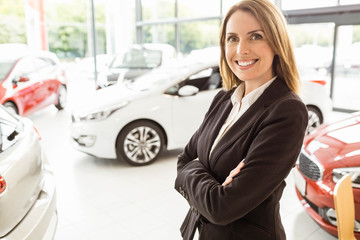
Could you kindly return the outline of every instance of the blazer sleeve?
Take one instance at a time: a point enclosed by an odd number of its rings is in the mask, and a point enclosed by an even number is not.
[[[220,103],[222,98],[227,93],[223,90],[222,90],[217,93],[213,99],[207,112],[202,123],[197,130],[190,139],[186,146],[185,147],[183,152],[179,155],[178,154],[177,169],[178,172],[188,163],[197,158],[198,158],[197,149],[199,135],[204,127],[206,118],[207,118],[214,108],[214,106]]]
[[[175,181],[175,189],[181,193],[187,200],[191,206],[212,223],[220,225],[226,225],[244,216],[250,211],[255,208],[272,194],[288,175],[295,163],[301,148],[308,120],[306,107],[299,99],[288,99],[276,104],[271,110],[259,128],[258,133],[252,142],[247,154],[244,166],[241,171],[233,180],[229,185],[223,186],[210,174],[200,161],[192,161],[180,171]]]

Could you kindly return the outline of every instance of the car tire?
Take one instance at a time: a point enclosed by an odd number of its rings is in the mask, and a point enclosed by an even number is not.
[[[118,158],[125,160],[128,163],[135,166],[140,166],[147,165],[155,161],[164,148],[165,139],[164,134],[161,128],[157,125],[151,122],[145,121],[139,121],[130,124],[123,129],[120,133],[117,142],[116,147]]]
[[[319,126],[323,123],[323,118],[321,113],[320,110],[315,107],[311,106],[307,106],[308,112],[308,125],[306,131],[306,135],[313,131],[313,130]]]
[[[9,112],[17,114],[19,113],[18,109],[14,103],[12,102],[5,102],[3,105]]]
[[[56,105],[54,106],[59,110],[61,110],[65,108],[66,107],[67,99],[67,89],[65,85],[60,85],[58,91],[58,97],[57,101],[58,100]]]

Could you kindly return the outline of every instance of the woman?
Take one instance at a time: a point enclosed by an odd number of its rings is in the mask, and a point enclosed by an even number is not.
[[[181,232],[184,239],[192,239],[197,228],[199,229],[199,239],[222,239],[226,240],[231,239],[286,239],[279,212],[279,201],[286,184],[285,180],[295,163],[301,147],[308,119],[306,107],[298,96],[299,88],[299,77],[284,18],[280,11],[268,0],[244,0],[233,6],[228,12],[224,19],[220,35],[221,56],[220,65],[224,89],[216,95],[201,125],[178,158],[178,175],[175,182],[175,189],[183,195],[191,207],[181,227]]]

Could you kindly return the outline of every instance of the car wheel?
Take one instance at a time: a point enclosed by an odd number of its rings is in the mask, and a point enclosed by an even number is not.
[[[164,145],[164,134],[162,130],[155,124],[150,122],[143,121],[139,121],[131,124],[125,127],[120,133],[117,143],[117,151],[119,158],[123,159],[130,164],[136,166],[140,166],[149,164],[156,160],[159,155],[163,149]]]
[[[67,89],[65,85],[60,85],[58,91],[58,103],[54,106],[59,110],[61,110],[65,108],[67,101]]]
[[[316,108],[312,106],[307,106],[308,112],[308,125],[306,130],[306,134],[308,134],[316,128],[321,125],[323,121],[321,112]]]
[[[10,112],[13,113],[18,114],[18,109],[14,103],[10,102],[6,102],[2,105]]]

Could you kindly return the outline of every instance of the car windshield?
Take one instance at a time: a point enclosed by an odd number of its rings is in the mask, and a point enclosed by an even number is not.
[[[160,68],[152,70],[151,72],[143,75],[135,79],[134,81],[127,83],[127,87],[133,90],[138,91],[144,91],[163,86],[170,82],[176,81],[179,77],[184,76],[184,75],[188,70],[188,68],[184,66],[172,67],[167,66],[169,67]]]
[[[0,60],[0,81],[4,79],[9,73],[14,64],[14,61],[9,61],[3,60],[5,61]]]
[[[17,140],[19,135],[23,130],[23,126],[21,122],[2,107],[0,107],[0,153],[2,152],[14,144]]]
[[[141,49],[131,49],[131,50],[127,52],[123,55],[118,55],[113,61],[110,68],[153,68],[158,67],[161,63],[162,59],[162,55],[161,51],[157,50]]]

